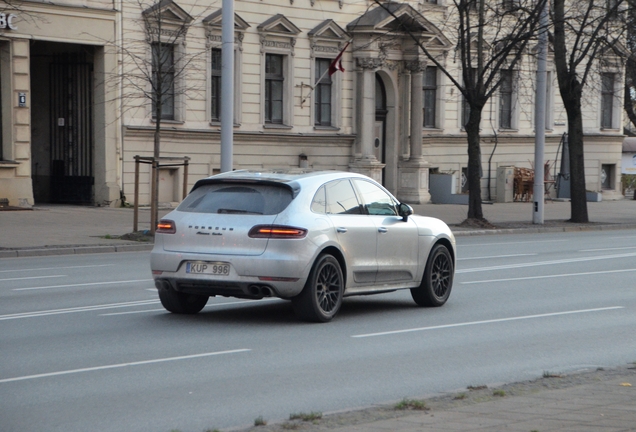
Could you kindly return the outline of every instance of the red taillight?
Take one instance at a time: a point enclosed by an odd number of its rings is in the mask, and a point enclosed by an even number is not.
[[[257,225],[252,228],[248,234],[249,238],[266,238],[289,239],[297,239],[304,238],[307,233],[306,229],[294,227],[277,225]]]
[[[176,232],[176,225],[174,221],[161,219],[158,223],[157,226],[156,233],[169,234],[175,234]]]

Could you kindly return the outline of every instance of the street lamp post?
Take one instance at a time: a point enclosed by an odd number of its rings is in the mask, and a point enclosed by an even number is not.
[[[222,70],[221,81],[222,85],[221,96],[221,172],[233,171],[233,126],[234,118],[233,114],[234,110],[234,0],[222,0]]]

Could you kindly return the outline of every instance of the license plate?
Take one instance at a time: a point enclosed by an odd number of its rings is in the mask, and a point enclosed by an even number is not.
[[[208,274],[222,276],[228,276],[230,272],[230,263],[214,262],[187,262],[186,267],[186,273],[191,274]]]

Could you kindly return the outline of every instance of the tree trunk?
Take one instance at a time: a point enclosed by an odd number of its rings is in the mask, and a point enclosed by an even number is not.
[[[156,114],[156,120],[154,136],[153,159],[151,181],[151,227],[150,231],[152,235],[154,235],[158,221],[158,206],[159,198],[158,200],[159,186],[159,171],[160,145],[161,135],[160,131],[161,119],[160,115],[161,105],[162,104],[158,103],[159,108]]]
[[[567,100],[563,99],[568,117],[568,141],[569,147],[570,169],[571,222],[584,223],[589,222],[587,207],[587,202],[585,178],[585,169],[583,127],[581,108],[581,96]]]
[[[571,222],[589,222],[587,208],[585,181],[583,133],[583,128],[581,107],[582,89],[583,85],[578,79],[576,69],[576,63],[567,60],[571,58],[567,50],[567,37],[565,7],[565,0],[554,0],[553,5],[554,35],[553,40],[554,56],[560,93],[568,118],[568,138],[570,161]]]
[[[470,111],[469,120],[465,127],[467,135],[468,147],[468,173],[467,177],[469,192],[468,219],[475,219],[484,220],[483,216],[481,194],[481,162],[480,139],[480,132],[481,110],[471,107]]]

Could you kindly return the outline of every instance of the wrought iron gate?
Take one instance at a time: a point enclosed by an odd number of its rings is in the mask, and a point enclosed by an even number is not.
[[[83,56],[73,55],[64,55],[58,57],[50,66],[51,160],[51,198],[53,202],[86,204],[93,202],[93,186],[94,182],[93,169],[92,68],[91,64],[84,61]]]

